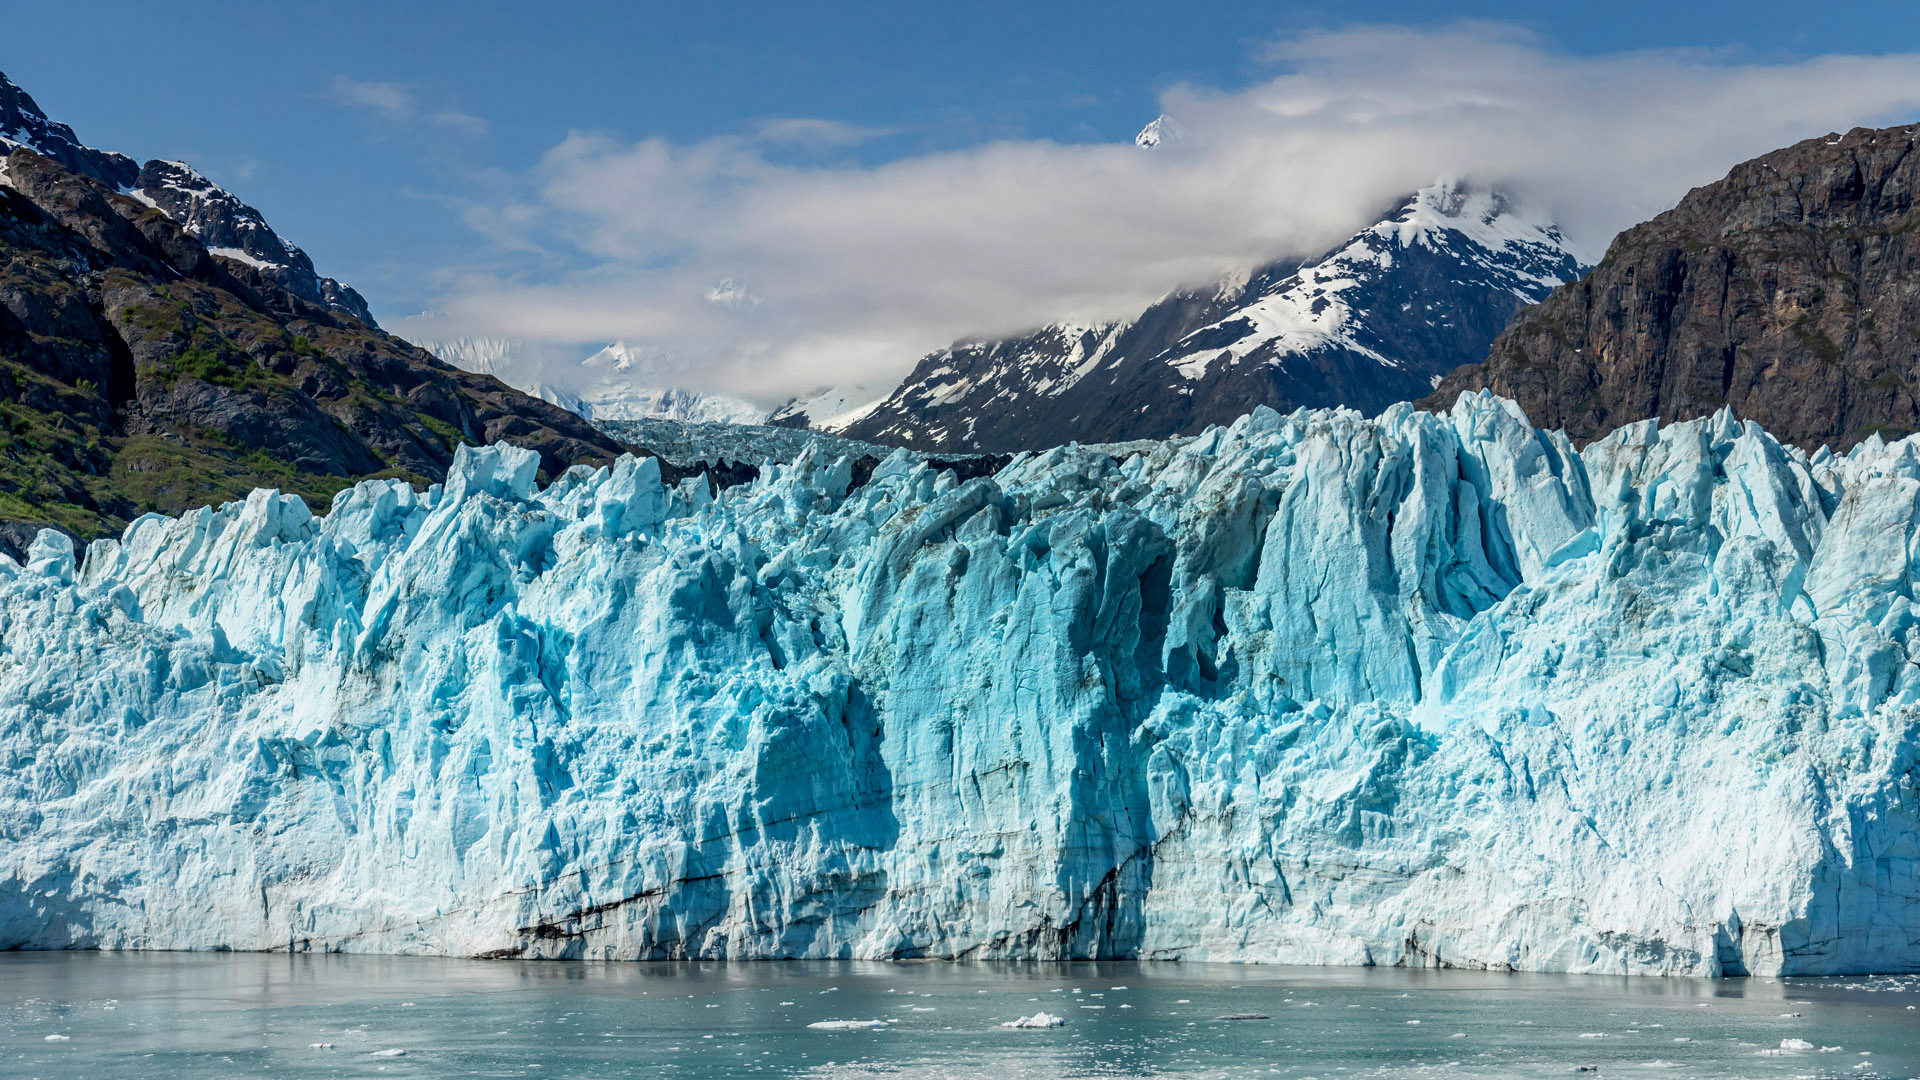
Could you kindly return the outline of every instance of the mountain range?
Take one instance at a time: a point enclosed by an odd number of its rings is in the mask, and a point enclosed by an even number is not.
[[[1227,423],[1262,404],[1279,410],[1344,405],[1369,413],[1427,393],[1443,374],[1482,355],[1514,313],[1585,270],[1554,224],[1522,211],[1500,192],[1446,181],[1421,190],[1320,258],[1271,263],[1200,288],[1176,290],[1131,319],[1095,324],[1061,323],[1008,339],[960,342],[925,357],[890,395],[830,426],[848,437],[933,451],[1018,451],[1075,442],[1111,442],[1195,433],[1211,424]]]
[[[494,375],[526,392],[597,421],[662,419],[691,422],[758,424],[766,417],[766,409],[730,395],[676,385],[663,371],[659,352],[615,341],[583,357],[572,351],[525,340],[493,336],[463,337],[440,340],[419,336],[414,342],[446,362],[467,371]]]
[[[460,443],[482,444],[508,438],[535,449],[550,476],[577,462],[609,461],[626,448],[572,413],[529,397],[488,376],[465,373],[378,329],[352,289],[316,274],[304,252],[276,236],[256,211],[180,163],[155,161],[135,168],[130,158],[84,147],[67,126],[50,121],[29,95],[0,75],[0,308],[0,421],[10,435],[0,461],[0,552],[18,555],[41,525],[55,525],[84,539],[116,532],[145,511],[178,513],[271,485],[321,503],[367,475],[401,477],[423,485],[441,480]]]

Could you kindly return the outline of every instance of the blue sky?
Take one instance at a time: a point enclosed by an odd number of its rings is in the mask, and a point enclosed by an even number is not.
[[[700,171],[702,212],[726,214],[716,190],[810,177],[870,179],[890,163],[937,162],[987,144],[1120,144],[1186,86],[1200,99],[1241,94],[1301,65],[1286,44],[1368,23],[1435,31],[1431,5],[1379,2],[1316,4],[973,3],[969,4],[506,4],[481,1],[461,4],[83,4],[15,6],[0,51],[3,69],[90,143],[144,157],[183,157],[261,208],[281,231],[310,250],[321,269],[358,285],[387,322],[472,291],[475,280],[540,289],[621,278],[677,261],[700,243],[666,227],[605,219],[626,182],[634,199],[660,199],[659,190],[603,166],[637,161],[623,151],[660,146],[683,163],[692,147],[733,154],[732,138],[753,140],[748,163]],[[1546,78],[1567,59],[1614,57],[1604,78],[1622,92],[1627,52],[1668,49],[1661,71],[1687,86],[1686,69],[1800,64],[1830,54],[1920,53],[1920,4],[1668,3],[1488,3],[1454,7],[1447,15],[1504,23],[1477,36],[1517,36]],[[1460,39],[1413,37],[1378,59],[1384,72],[1405,67],[1404,49],[1452,48]],[[590,171],[615,187],[570,202],[551,193]],[[1837,127],[1880,107],[1856,92],[1830,109]],[[829,120],[813,137],[777,135],[769,120]],[[757,259],[736,249],[710,261],[753,277]],[[601,142],[554,162],[570,132],[593,132]],[[589,316],[581,319],[581,339],[624,328]],[[1160,288],[1159,270],[1127,286],[1132,293]],[[1780,137],[1762,124],[1749,141],[1761,150]],[[1792,117],[1796,132],[1828,115],[1816,110]],[[1364,66],[1347,62],[1344,78],[1365,82]],[[1830,76],[1800,68],[1796,77],[1818,85]]]

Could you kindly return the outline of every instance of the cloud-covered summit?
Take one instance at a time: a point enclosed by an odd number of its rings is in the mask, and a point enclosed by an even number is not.
[[[1163,112],[1178,117],[1182,135],[1144,154],[1131,142],[1002,141],[871,164],[852,156],[797,163],[783,151],[800,133],[826,143],[843,129],[784,120],[747,133],[686,144],[576,131],[468,214],[503,249],[537,252],[522,271],[455,275],[440,308],[460,333],[582,344],[617,339],[644,344],[674,358],[681,382],[774,400],[832,383],[897,376],[912,359],[965,334],[1000,335],[1058,320],[1118,318],[1176,286],[1277,257],[1317,253],[1370,220],[1386,205],[1442,175],[1464,177],[1512,191],[1561,224],[1586,255],[1597,256],[1613,233],[1664,208],[1738,161],[1817,133],[1920,113],[1920,55],[1830,56],[1779,62],[1697,50],[1571,56],[1508,26],[1463,23],[1438,30],[1377,27],[1295,37],[1266,49],[1275,76],[1243,90],[1177,85],[1162,95]],[[753,305],[714,304],[707,298],[716,281],[752,281]]]

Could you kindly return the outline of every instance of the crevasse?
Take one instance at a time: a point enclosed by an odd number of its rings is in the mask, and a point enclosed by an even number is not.
[[[1142,957],[1690,974],[1895,971],[1920,969],[1920,633],[1913,603],[1920,438],[1809,456],[1725,415],[1663,428],[1637,423],[1579,453],[1498,398],[1465,396],[1450,414],[1267,411],[1122,461],[1075,447],[1019,457],[994,477],[962,483],[898,453],[853,487],[851,463],[813,453],[713,497],[698,479],[668,489],[651,459],[572,471],[537,489],[535,455],[506,446],[462,451],[442,489],[371,480],[342,493],[324,517],[273,491],[175,519],[148,515],[77,562],[63,537],[41,533],[24,568],[0,558],[0,947],[312,949],[554,957]]]

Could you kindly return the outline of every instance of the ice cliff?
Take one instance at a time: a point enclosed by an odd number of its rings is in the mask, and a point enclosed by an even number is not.
[[[995,477],[962,482],[896,454],[856,485],[852,463],[813,453],[713,497],[698,479],[665,488],[651,460],[573,471],[538,489],[534,455],[507,447],[464,451],[440,489],[371,480],[340,494],[324,518],[273,492],[176,519],[148,515],[77,562],[64,537],[42,533],[24,567],[0,558],[0,947],[319,949],[558,957],[1140,957],[1662,973],[1805,973],[1920,970],[1920,623],[1915,604],[1920,438],[1810,457],[1730,418],[1628,427],[1578,453],[1496,397],[1467,396],[1449,413],[1266,412],[1123,461],[1072,447],[1017,458]]]

